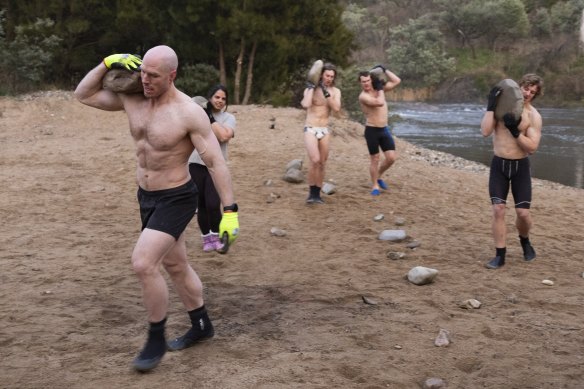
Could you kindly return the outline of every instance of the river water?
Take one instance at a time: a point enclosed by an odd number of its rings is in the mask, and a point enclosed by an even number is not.
[[[489,165],[492,157],[492,137],[484,138],[480,132],[480,123],[485,110],[484,105],[459,104],[390,103],[390,116],[397,115],[402,119],[394,122],[393,130],[395,135],[412,143],[430,149],[446,152],[470,160]],[[539,148],[530,158],[533,177],[547,180],[578,188],[584,188],[584,109],[540,108],[536,106],[543,119],[542,137]]]

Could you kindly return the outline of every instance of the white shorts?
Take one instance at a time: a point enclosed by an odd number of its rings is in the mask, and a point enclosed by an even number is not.
[[[325,135],[329,134],[329,132],[328,128],[324,127],[308,127],[308,126],[304,128],[304,132],[307,132],[312,134],[316,136],[317,139],[322,139]]]

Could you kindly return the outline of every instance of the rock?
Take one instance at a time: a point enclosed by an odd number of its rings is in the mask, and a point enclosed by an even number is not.
[[[542,284],[549,286],[553,286],[554,285],[554,281],[546,279],[545,278],[542,282]]]
[[[440,347],[448,347],[451,342],[450,340],[450,336],[449,331],[440,328],[439,333],[434,342],[435,346]]]
[[[383,214],[379,214],[375,216],[374,216],[373,220],[376,221],[380,221],[384,219],[384,215]]]
[[[482,303],[479,301],[475,299],[468,299],[459,304],[460,307],[464,309],[478,309],[481,307]]]
[[[270,179],[266,179],[268,180],[264,181],[264,186],[271,186],[273,185],[273,181]]]
[[[272,236],[283,237],[287,235],[287,232],[284,230],[280,229],[276,227],[272,227],[270,231],[270,232]]]
[[[301,170],[302,168],[302,164],[303,164],[301,159],[294,159],[288,163],[286,167],[286,171],[290,171],[288,170],[293,169]]]
[[[107,71],[102,81],[102,87],[105,89],[110,90],[116,93],[122,93],[126,94],[141,93],[143,92],[143,86],[141,80],[141,76],[140,72],[133,72],[123,69],[112,69]]]
[[[438,270],[424,267],[420,266],[416,266],[409,271],[407,275],[407,279],[412,283],[419,285],[423,285],[428,284],[433,282],[435,278],[438,274]]]
[[[439,378],[428,378],[424,383],[423,388],[426,389],[439,389],[446,388],[446,382]]]
[[[377,305],[377,302],[374,300],[365,296],[362,296],[362,299],[365,304],[372,305]]]
[[[407,248],[414,249],[421,246],[421,243],[417,241],[411,241],[413,242],[409,242],[406,246]]]
[[[280,195],[278,195],[272,192],[268,197],[266,201],[268,203],[273,203],[276,199],[280,198]]]
[[[379,240],[392,241],[399,241],[404,240],[407,236],[405,231],[403,230],[385,230],[380,233],[380,234],[378,238]]]
[[[406,224],[406,223],[405,219],[401,217],[397,217],[394,222],[395,225],[398,226],[402,226]]]
[[[292,168],[288,170],[287,171],[283,177],[283,180],[287,182],[294,183],[302,183],[304,180],[304,175],[300,170],[293,168]]]
[[[322,189],[321,189],[323,193],[324,193],[327,195],[331,195],[335,193],[336,193],[336,187],[334,184],[330,183],[324,183]]]
[[[406,254],[402,252],[393,252],[391,251],[387,253],[387,257],[392,260],[397,260],[405,258]]]
[[[397,350],[401,350],[403,347],[400,345],[395,344],[393,348]]]

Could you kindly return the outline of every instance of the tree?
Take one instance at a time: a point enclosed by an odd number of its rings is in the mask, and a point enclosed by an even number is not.
[[[448,58],[444,50],[444,44],[442,35],[429,17],[422,17],[417,19],[409,21],[407,25],[400,26],[391,30],[392,46],[387,50],[388,58],[396,72],[404,81],[405,85],[426,87],[436,85],[452,72],[454,68],[454,58]]]

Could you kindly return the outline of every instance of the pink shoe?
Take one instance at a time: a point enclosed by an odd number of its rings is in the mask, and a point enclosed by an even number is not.
[[[210,252],[215,250],[215,247],[213,241],[213,236],[212,234],[208,234],[206,235],[202,235],[203,241],[203,251],[206,252]]]
[[[223,249],[224,246],[220,239],[218,234],[216,233],[211,233],[210,236],[210,241],[213,247],[213,250],[219,251]]]

